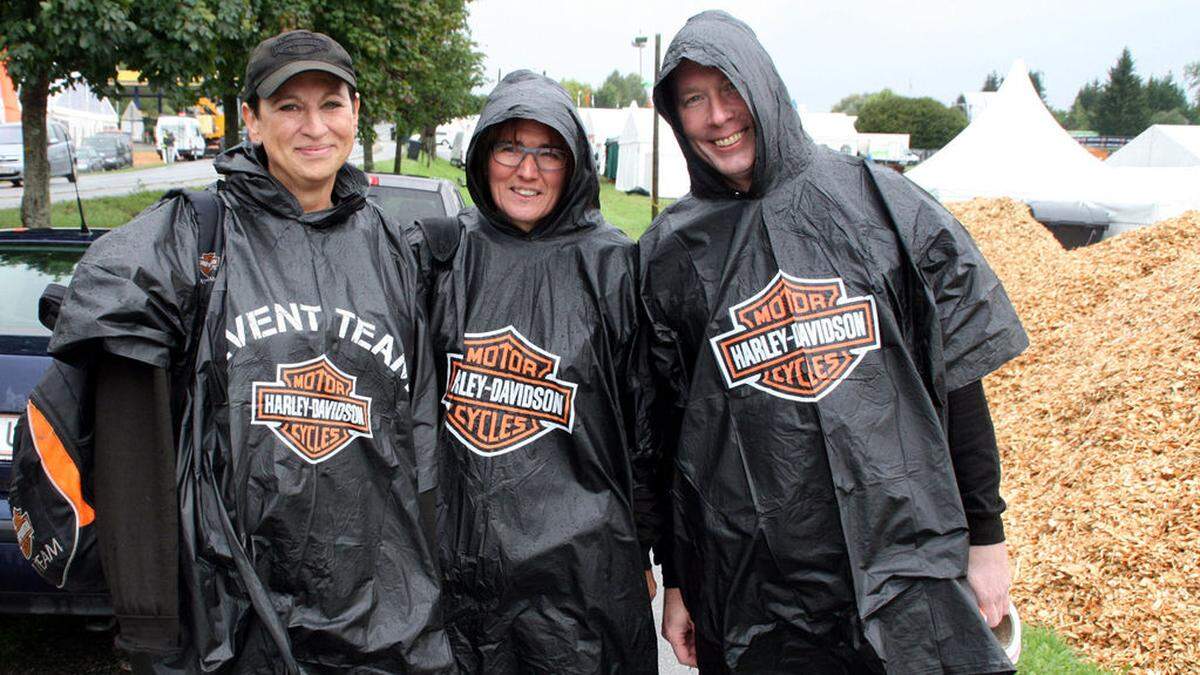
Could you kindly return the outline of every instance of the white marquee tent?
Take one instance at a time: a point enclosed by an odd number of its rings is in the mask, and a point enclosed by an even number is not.
[[[629,107],[624,128],[619,140],[619,151],[615,189],[624,192],[639,190],[650,193],[652,173],[652,129],[655,110],[648,108]],[[659,120],[659,197],[680,198],[690,190],[690,180],[687,172],[686,161],[669,124],[660,115]]]
[[[588,140],[592,148],[598,174],[602,176],[605,172],[606,155],[605,143],[608,138],[618,137],[623,133],[626,121],[629,115],[628,108],[578,108],[578,112],[586,130]]]
[[[1107,158],[1106,164],[1110,166],[1135,167],[1177,167],[1200,166],[1200,126],[1178,125],[1153,125]]]
[[[86,83],[77,83],[49,97],[47,107],[49,116],[64,123],[68,128],[69,134],[75,143],[102,131],[119,129],[120,119],[109,99],[97,97]]]
[[[859,145],[859,134],[855,126],[857,116],[852,116],[839,112],[809,112],[805,106],[800,106],[798,110],[804,131],[817,143],[835,151],[855,156]]]
[[[967,128],[941,150],[905,175],[946,203],[978,197],[1009,197],[1023,201],[1078,202],[1104,209],[1110,217],[1109,235],[1200,207],[1200,168],[1125,168],[1105,165],[1081,146],[1057,123],[1033,88],[1024,61],[1016,61],[997,94]]]

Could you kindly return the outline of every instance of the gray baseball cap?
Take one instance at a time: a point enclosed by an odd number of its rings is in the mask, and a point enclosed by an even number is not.
[[[304,71],[320,71],[327,72],[345,81],[357,90],[355,71],[350,56],[339,43],[326,35],[305,30],[294,30],[263,40],[253,51],[248,62],[244,79],[245,85],[242,96],[244,101],[256,95],[261,99],[269,98],[291,77]]]

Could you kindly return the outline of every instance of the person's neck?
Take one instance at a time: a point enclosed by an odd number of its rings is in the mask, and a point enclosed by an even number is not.
[[[328,180],[321,183],[296,184],[287,177],[276,174],[272,171],[272,175],[294,196],[304,213],[308,213],[325,210],[332,206],[332,194],[336,176],[332,177]]]

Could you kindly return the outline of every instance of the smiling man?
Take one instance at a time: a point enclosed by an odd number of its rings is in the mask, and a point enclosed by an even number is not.
[[[680,661],[708,673],[1011,673],[1012,665],[990,631],[1006,610],[1009,576],[1000,512],[998,452],[980,379],[1021,352],[1028,342],[1003,289],[963,228],[939,204],[898,174],[818,146],[806,135],[780,77],[750,28],[723,12],[706,12],[690,19],[669,47],[654,93],[655,106],[671,124],[687,159],[692,193],[666,210],[639,242],[642,298],[649,320],[638,423],[643,454],[661,453],[669,484],[664,496],[667,530],[657,545],[666,588],[663,630]]]

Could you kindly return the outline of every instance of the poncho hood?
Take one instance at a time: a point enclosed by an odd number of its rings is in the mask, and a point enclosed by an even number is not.
[[[506,232],[520,237],[541,238],[576,230],[595,227],[603,222],[599,210],[599,191],[595,168],[584,126],[565,90],[553,80],[526,70],[518,70],[506,76],[489,95],[471,140],[467,158],[467,184],[476,207],[492,225]],[[512,224],[508,217],[498,210],[490,193],[487,174],[491,136],[496,127],[512,119],[530,119],[547,125],[560,135],[571,150],[573,163],[570,177],[554,210],[527,235]]]
[[[724,12],[712,10],[693,16],[675,37],[667,50],[653,93],[654,106],[671,125],[686,159],[693,195],[703,198],[738,196],[718,172],[699,156],[683,133],[673,92],[673,73],[684,60],[721,70],[747,103],[756,125],[755,144],[756,159],[750,194],[762,194],[784,180],[805,170],[810,162],[814,142],[803,130],[799,116],[786,87],[768,55],[749,26]]]

